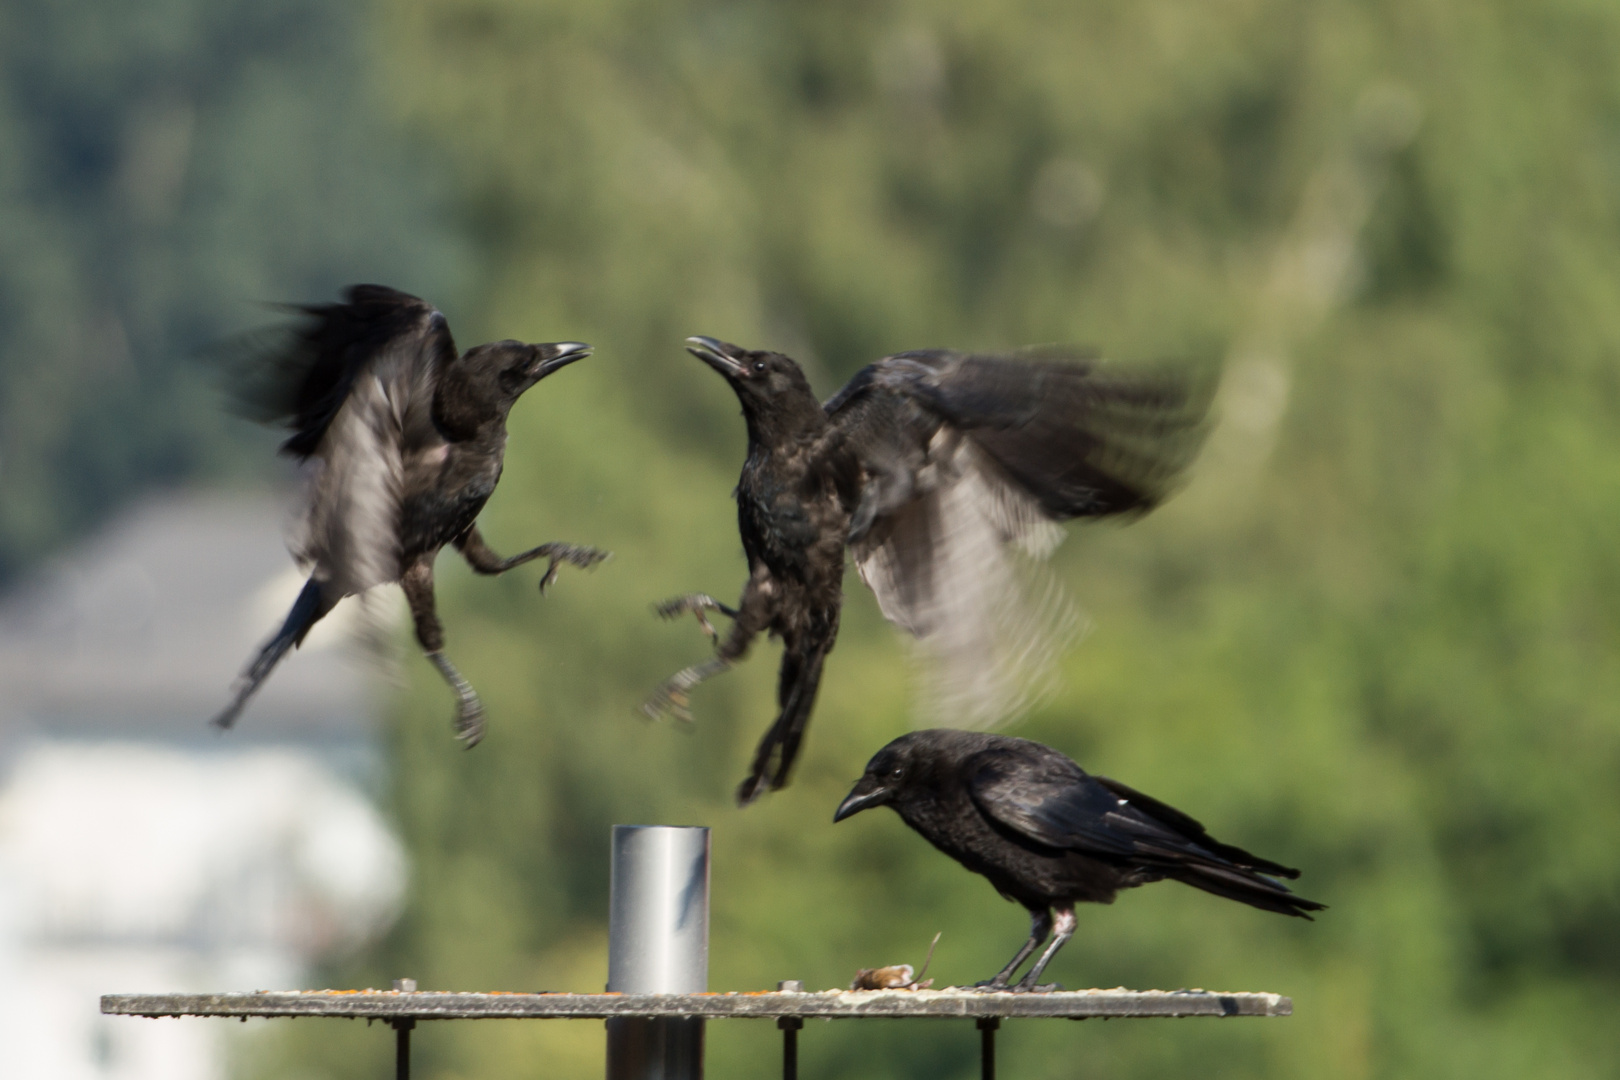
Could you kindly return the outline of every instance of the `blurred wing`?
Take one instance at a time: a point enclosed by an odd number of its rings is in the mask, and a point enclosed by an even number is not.
[[[944,423],[962,432],[1053,520],[1150,510],[1170,493],[1202,443],[1213,381],[1180,369],[1136,370],[1108,368],[1073,351],[1044,347],[1007,356],[969,355],[937,350],[899,354],[873,366],[888,369],[877,381],[916,400]]]
[[[1061,531],[1028,499],[980,462],[975,448],[957,440],[955,446],[934,445],[926,490],[902,504],[852,549],[860,575],[873,591],[886,618],[914,636],[923,665],[918,681],[920,713],[931,720],[985,728],[1015,716],[1036,704],[1054,688],[1055,660],[1083,622],[1053,575],[1029,557],[1048,553],[1061,538]],[[935,444],[953,441],[948,431],[939,433]]]
[[[443,317],[422,299],[384,286],[355,284],[345,291],[345,303],[313,305],[287,305],[284,309],[306,317],[298,324],[255,331],[238,337],[220,349],[229,370],[233,402],[238,412],[261,422],[285,424],[293,432],[283,445],[284,452],[304,460],[312,456],[353,388],[356,378],[381,354],[404,339],[418,339],[434,361],[447,362],[457,354]]]
[[[405,455],[438,439],[430,416],[437,371],[457,355],[442,315],[420,300],[379,286],[357,286],[348,290],[348,304],[313,306],[302,309],[312,320],[298,331],[302,379],[288,396],[294,408],[281,414],[295,430],[284,449],[312,463],[305,521],[291,543],[296,556],[315,576],[349,595],[398,578],[401,571],[398,539]]]
[[[936,350],[897,354],[865,368],[826,407],[846,446],[859,458],[865,478],[852,532],[852,554],[887,618],[914,634],[930,664],[923,680],[926,711],[948,722],[986,726],[1024,711],[1051,688],[1054,660],[1082,622],[1056,582],[1032,561],[1045,558],[1063,538],[1058,520],[1144,511],[1162,500],[1192,457],[1202,437],[1208,390],[1184,375],[1165,372],[1115,373],[1070,353],[1049,350],[999,357]]]

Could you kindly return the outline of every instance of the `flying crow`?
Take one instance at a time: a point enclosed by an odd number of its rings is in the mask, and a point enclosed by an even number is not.
[[[312,466],[304,519],[291,547],[310,577],[279,631],[265,643],[239,679],[231,702],[214,720],[228,729],[277,662],[342,598],[397,581],[407,596],[420,645],[459,698],[454,724],[457,736],[470,748],[482,738],[485,712],[475,692],[445,656],[443,631],[435,613],[432,564],[443,545],[452,543],[479,574],[499,574],[541,556],[551,560],[539,586],[545,591],[563,562],[586,568],[606,557],[593,548],[547,543],[506,559],[487,547],[474,522],[501,477],[510,407],[535,383],[592,351],[582,343],[527,344],[507,339],[458,353],[444,316],[421,299],[383,286],[358,284],[346,290],[344,303],[293,307],[306,318],[272,350],[252,349],[237,391],[244,412],[293,430],[281,451]]]
[[[838,634],[846,547],[887,618],[917,638],[936,661],[928,677],[935,713],[981,727],[1017,711],[1040,682],[1074,617],[1059,591],[1030,588],[1028,558],[1044,558],[1062,538],[1059,520],[1146,512],[1163,499],[1202,441],[1208,387],[1181,371],[1118,371],[1052,348],[997,357],[933,349],[895,354],[866,367],[823,406],[796,362],[780,353],[748,350],[707,337],[692,337],[687,349],[724,377],[741,400],[749,447],[735,495],[750,576],[735,609],[701,593],[678,597],[657,607],[665,618],[692,611],[718,645],[712,659],[671,676],[643,706],[647,714],[688,718],[691,687],[743,659],[755,635],[766,631],[784,642],[778,689],[779,715],[758,746],[750,771],[736,793],[741,805],[786,784],[812,710],[823,666]],[[712,609],[734,620],[723,642],[706,619]]]
[[[1111,779],[1089,775],[1062,753],[1029,740],[978,732],[937,729],[903,735],[878,752],[835,813],[835,823],[873,806],[891,806],[909,826],[963,866],[988,878],[1002,896],[1025,906],[1031,914],[1031,935],[1003,970],[978,987],[988,990],[1006,990],[1013,975],[1055,928],[1057,934],[1013,991],[1057,990],[1056,984],[1036,985],[1041,972],[1074,931],[1076,902],[1112,903],[1117,891],[1168,878],[1268,911],[1305,918],[1326,906],[1297,896],[1273,878],[1297,878],[1299,872],[1214,840],[1193,818]]]

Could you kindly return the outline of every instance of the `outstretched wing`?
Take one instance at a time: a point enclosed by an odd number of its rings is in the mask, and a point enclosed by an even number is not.
[[[1147,511],[1169,493],[1201,443],[1210,386],[1184,372],[1114,370],[1070,350],[1044,349],[999,357],[932,350],[895,354],[865,368],[825,406],[842,442],[860,460],[864,483],[851,527],[852,554],[887,618],[917,637],[931,660],[926,707],[946,720],[983,727],[1021,711],[1049,686],[1052,661],[1081,620],[1052,578],[1034,565],[1061,542],[1060,520]]]
[[[295,307],[306,319],[286,332],[279,348],[263,352],[242,380],[238,400],[260,419],[284,423],[294,432],[283,445],[284,452],[313,464],[305,521],[292,543],[295,554],[316,577],[335,586],[342,596],[399,578],[398,536],[405,456],[428,448],[439,438],[430,417],[437,372],[456,358],[455,346],[443,316],[421,299],[383,286],[359,285],[347,289],[344,303]]]

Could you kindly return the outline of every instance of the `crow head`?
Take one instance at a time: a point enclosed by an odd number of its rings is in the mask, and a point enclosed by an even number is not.
[[[459,437],[469,437],[482,423],[504,420],[511,407],[524,392],[548,375],[591,354],[591,345],[575,342],[528,344],[506,339],[469,349],[451,369],[443,374],[435,399],[435,419],[447,432]]]
[[[863,775],[839,806],[834,817],[835,823],[869,808],[886,805],[895,805],[904,798],[922,763],[918,761],[910,737],[902,737],[887,745],[870,760]]]
[[[509,404],[540,380],[567,365],[590,355],[592,346],[577,342],[529,344],[508,340],[480,346],[468,351],[463,361],[471,373],[475,373],[492,382],[497,391]]]
[[[748,350],[710,337],[695,336],[687,338],[687,350],[723,376],[737,394],[754,441],[820,428],[825,422],[825,414],[800,367],[790,358],[777,352]]]

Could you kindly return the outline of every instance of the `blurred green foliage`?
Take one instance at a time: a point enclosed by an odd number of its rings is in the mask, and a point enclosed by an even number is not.
[[[126,4],[73,0],[6,0],[0,4],[0,566],[0,581],[144,490],[203,477],[216,481],[264,470],[270,438],[223,416],[197,352],[220,336],[266,319],[255,303],[322,297],[343,281],[376,277],[441,291],[458,280],[466,250],[441,205],[434,180],[368,92],[359,6],[306,0],[171,0]]]
[[[714,827],[713,988],[845,985],[857,967],[918,959],[938,929],[937,979],[968,982],[993,972],[1023,937],[1023,915],[881,812],[833,828],[830,813],[871,752],[909,726],[904,645],[856,585],[795,784],[744,813],[728,797],[771,707],[774,648],[698,693],[694,729],[643,723],[632,710],[659,678],[708,651],[694,626],[654,621],[648,602],[692,588],[734,596],[745,575],[728,497],[744,441],[730,392],[678,346],[692,332],[783,348],[802,359],[823,391],[891,349],[1076,340],[1124,357],[1225,360],[1221,426],[1182,497],[1130,528],[1074,529],[1056,564],[1095,626],[1065,660],[1065,690],[1015,729],[1190,811],[1225,839],[1305,869],[1300,891],[1333,905],[1314,925],[1280,919],[1166,883],[1089,910],[1052,972],[1067,984],[1266,989],[1295,996],[1289,1021],[1007,1025],[1003,1069],[1022,1077],[1611,1076],[1620,1057],[1620,580],[1620,73],[1620,7],[1576,1],[1318,4],[1283,0],[870,3],[378,0],[364,31],[377,101],[448,165],[478,262],[476,303],[449,310],[461,340],[584,338],[599,352],[538,389],[515,412],[507,473],[482,527],[498,549],[561,538],[614,548],[616,559],[537,598],[533,573],[476,581],[447,557],[441,595],[452,655],[486,695],[492,731],[473,754],[452,743],[444,686],[419,663],[390,732],[394,806],[416,868],[406,915],[388,942],[329,977],[363,985],[410,974],[426,989],[597,989],[604,983],[607,827],[615,821]],[[52,85],[10,74],[0,124],[0,180],[45,208],[0,232],[8,349],[59,349],[137,284],[129,310],[211,312],[193,300],[241,291],[299,295],[350,269],[359,240],[300,279],[308,253],[373,214],[388,244],[418,245],[425,227],[378,193],[384,174],[279,187],[270,177],[340,167],[348,128],[324,127],[306,156],[299,124],[366,124],[372,107],[329,32],[285,45],[315,68],[246,65],[193,121],[220,141],[210,180],[165,210],[174,244],[102,250],[123,234],[34,176],[60,156],[17,102]],[[112,147],[202,85],[150,79],[204,58],[168,36],[117,80],[112,47],[37,5],[4,8],[7,72],[31,72],[18,21],[34,19],[76,64],[108,64],[103,104],[64,99],[61,115],[102,117],[100,185],[120,183]],[[416,1034],[419,1076],[596,1076],[602,1065],[598,1024],[426,1024]],[[967,1077],[975,1069],[970,1025],[812,1024],[800,1049],[807,1077]],[[244,1076],[378,1076],[387,1034],[336,1023],[275,1026],[238,1047]],[[771,1026],[711,1025],[711,1076],[769,1075],[778,1049]],[[173,3],[172,26],[216,27],[200,7]],[[7,440],[26,399],[6,383]],[[7,515],[24,509],[6,450]],[[99,394],[38,397],[103,410]],[[74,381],[68,354],[37,377]]]

